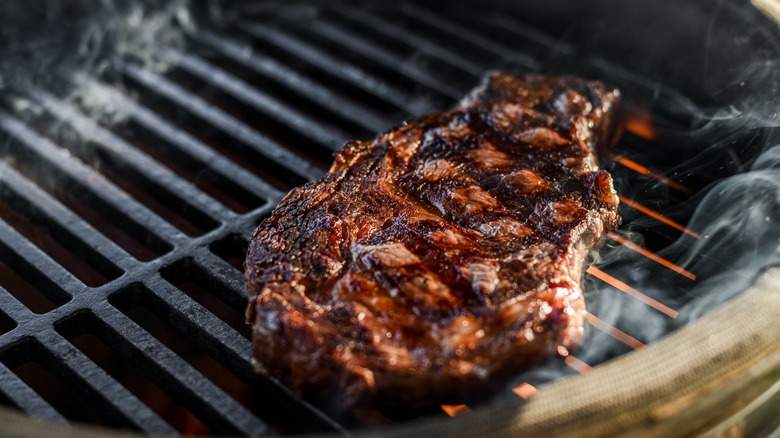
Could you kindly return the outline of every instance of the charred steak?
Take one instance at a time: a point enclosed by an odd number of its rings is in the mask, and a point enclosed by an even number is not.
[[[274,376],[296,391],[337,393],[345,403],[403,403],[415,405],[444,402],[486,382],[496,380],[575,346],[582,338],[585,307],[580,285],[586,253],[601,244],[606,229],[619,225],[618,201],[610,175],[595,164],[598,152],[616,140],[619,92],[601,83],[577,78],[492,73],[452,110],[420,117],[372,140],[351,142],[339,151],[327,176],[292,191],[253,234],[245,264],[248,297],[247,321],[253,325],[253,353],[257,370]]]

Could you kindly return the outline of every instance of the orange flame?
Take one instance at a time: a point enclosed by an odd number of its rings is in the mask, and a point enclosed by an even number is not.
[[[649,208],[619,194],[620,201],[632,208],[661,222],[684,233],[688,234],[693,237],[700,238],[699,234],[687,228],[681,224],[658,213]]]
[[[680,191],[690,194],[694,192],[692,190],[659,174],[652,171],[648,168],[632,160],[625,157],[613,154],[610,154],[610,158],[627,168],[632,170],[638,173],[649,177]]]
[[[471,411],[469,407],[464,404],[458,405],[441,405],[441,408],[448,416],[453,417],[465,414]]]
[[[624,124],[626,130],[642,138],[649,140],[653,140],[656,135],[655,129],[653,125],[652,118],[649,112],[642,110],[633,110],[626,118]]]
[[[593,368],[588,364],[572,355],[566,356],[565,362],[568,366],[576,371],[581,374],[584,374],[588,372],[592,371]]]
[[[613,232],[609,232],[608,237],[616,241],[622,245],[662,265],[675,272],[688,278],[694,282],[696,279],[696,275],[664,258],[659,256],[648,250],[626,239],[625,239]]]
[[[641,301],[647,305],[672,318],[676,318],[678,316],[678,312],[641,292],[631,287],[625,283],[608,274],[595,266],[590,266],[586,271],[586,272],[637,299]]]
[[[515,394],[524,399],[527,399],[534,395],[538,393],[538,389],[532,385],[528,383],[524,383],[517,386],[512,389]]]
[[[589,312],[587,312],[586,315],[588,322],[595,328],[606,333],[614,338],[635,349],[640,349],[646,347],[643,343],[624,332],[607,323]]]

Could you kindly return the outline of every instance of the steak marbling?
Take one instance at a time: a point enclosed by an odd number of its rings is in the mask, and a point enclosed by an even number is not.
[[[619,225],[616,196],[609,173],[597,168],[597,154],[616,140],[619,92],[601,83],[577,78],[492,73],[451,111],[419,117],[375,139],[348,143],[338,154],[327,176],[292,191],[254,233],[245,262],[248,297],[247,321],[253,325],[253,353],[257,369],[274,376],[296,391],[337,392],[345,403],[426,405],[458,399],[477,385],[498,380],[555,354],[565,355],[582,338],[585,307],[580,285],[586,253],[600,245],[606,229]]]

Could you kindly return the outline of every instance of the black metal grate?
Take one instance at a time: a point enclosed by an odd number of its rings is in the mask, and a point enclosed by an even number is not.
[[[129,117],[119,125],[104,124],[50,89],[17,90],[41,110],[21,116],[10,103],[0,114],[0,403],[53,422],[83,421],[155,434],[183,433],[244,434],[331,432],[443,412],[341,412],[336,403],[313,406],[275,382],[252,372],[249,333],[242,320],[245,302],[241,262],[248,235],[289,189],[325,174],[332,152],[350,138],[367,138],[415,114],[445,108],[469,90],[489,68],[504,67],[522,71],[566,72],[601,78],[624,89],[631,117],[652,114],[654,128],[671,132],[691,122],[678,114],[683,95],[531,27],[510,14],[454,8],[445,15],[413,2],[394,7],[293,6],[248,14],[221,29],[206,27],[189,36],[187,52],[161,46],[158,52],[176,60],[176,67],[161,75],[129,59],[116,59],[121,82],[83,72],[64,72],[61,78],[84,87],[94,87]],[[623,192],[641,206],[622,205],[622,216],[648,237],[648,249],[658,251],[679,237],[683,232],[647,215],[642,206],[668,211],[668,218],[684,224],[690,209],[669,210],[719,174],[674,175],[671,171],[682,157],[676,137],[643,139],[641,130],[632,129],[618,151],[623,160],[607,164]],[[643,341],[643,333],[617,326],[632,339],[622,338],[593,314],[591,332],[612,335],[591,341],[614,343],[604,360],[631,350]],[[674,290],[684,292],[692,279],[647,261],[645,272]],[[592,278],[589,283],[601,291],[593,300],[637,300]],[[644,163],[674,181],[660,185],[650,172],[630,168],[632,162]],[[625,285],[632,281],[619,266],[601,271]],[[584,361],[557,365],[564,374],[585,370]],[[529,383],[543,383],[543,376],[528,376]]]

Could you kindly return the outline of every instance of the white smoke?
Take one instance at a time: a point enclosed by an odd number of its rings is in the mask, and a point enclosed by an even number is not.
[[[720,181],[710,188],[690,222],[692,227],[700,230],[701,238],[694,241],[686,253],[684,265],[699,275],[697,286],[690,292],[694,298],[681,315],[683,320],[694,320],[745,290],[765,267],[780,264],[780,144],[764,151],[753,163],[748,171]]]
[[[119,59],[129,59],[157,72],[165,72],[177,62],[158,48],[162,46],[181,50],[185,48],[187,34],[197,28],[191,0],[88,0],[77,2],[62,2],[54,0],[30,0],[25,2],[13,1],[0,3],[0,87],[9,103],[18,112],[37,111],[36,106],[24,97],[26,88],[37,86],[55,92],[66,100],[78,103],[87,113],[109,123],[121,122],[126,117],[112,101],[111,95],[101,92],[101,88],[87,84],[74,85],[68,78],[69,74],[78,72],[111,77],[114,63]],[[213,8],[212,16],[217,17],[217,8]],[[115,85],[121,88],[121,81],[116,81]]]

